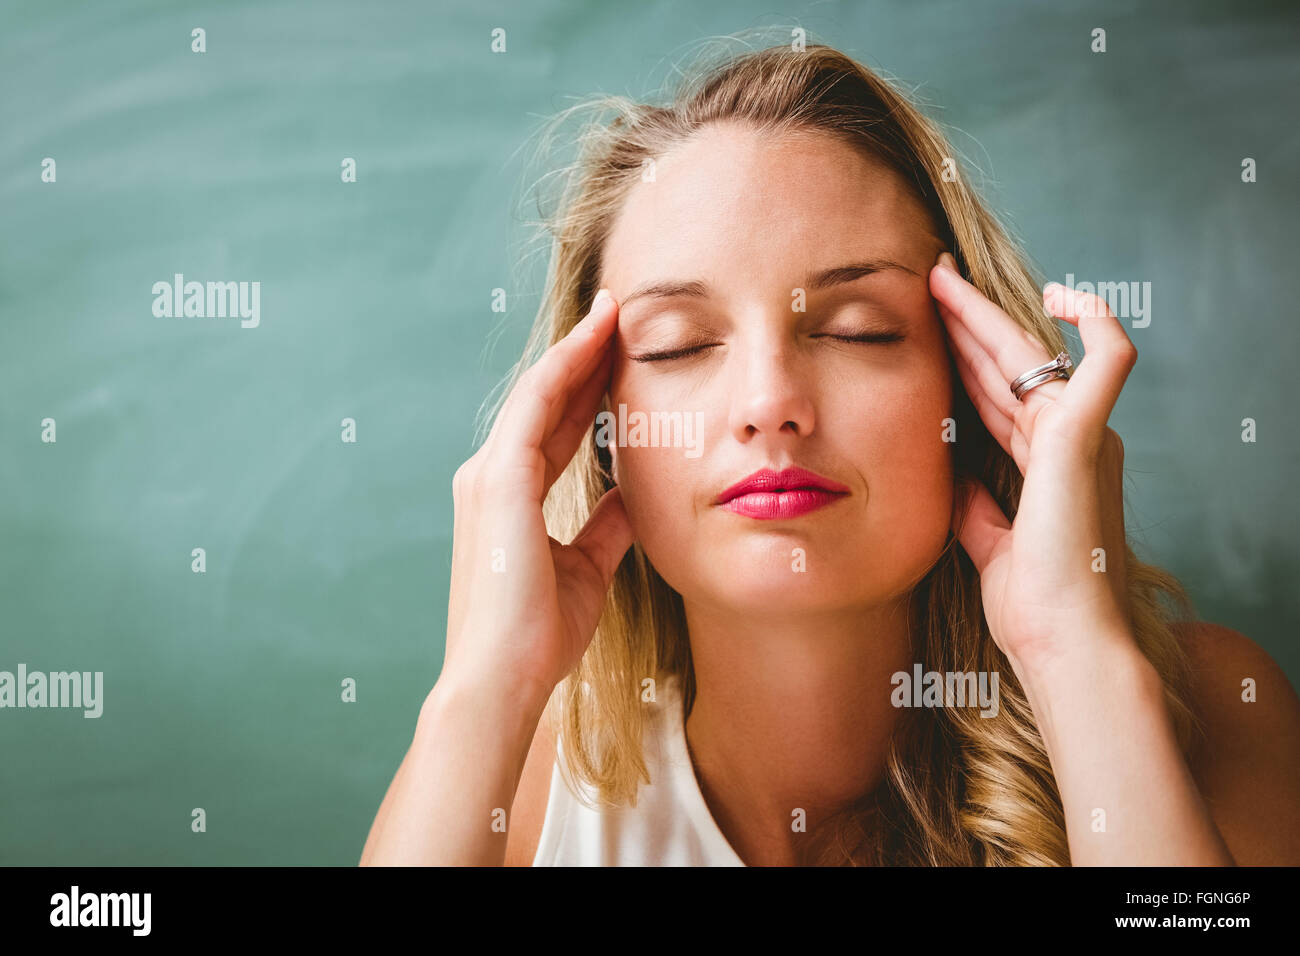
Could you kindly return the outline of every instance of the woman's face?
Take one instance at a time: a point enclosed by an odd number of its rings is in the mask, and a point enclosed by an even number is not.
[[[736,124],[715,124],[657,160],[652,174],[633,187],[605,245],[600,281],[621,303],[610,406],[634,425],[633,412],[679,414],[683,424],[700,422],[700,434],[677,433],[684,447],[648,447],[649,434],[612,449],[619,486],[638,541],[662,577],[689,602],[720,609],[806,613],[878,606],[906,594],[942,552],[950,523],[953,489],[951,444],[944,441],[944,421],[952,412],[952,384],[945,341],[928,287],[928,275],[942,247],[924,210],[896,174],[830,137],[808,134],[773,138]],[[719,503],[722,492],[763,468],[811,470],[846,491],[832,495],[782,494],[783,506],[770,493]],[[864,343],[834,338],[874,334]]]

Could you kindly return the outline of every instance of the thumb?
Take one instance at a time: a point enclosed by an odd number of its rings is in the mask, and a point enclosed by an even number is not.
[[[633,531],[622,500],[620,487],[616,486],[603,495],[597,503],[588,520],[570,545],[582,553],[598,568],[604,586],[608,587],[618,566],[634,539]]]
[[[962,546],[970,557],[978,572],[982,575],[994,550],[1006,533],[1010,532],[1011,524],[985,485],[977,479],[966,479],[958,484],[957,504],[954,508],[954,530]]]

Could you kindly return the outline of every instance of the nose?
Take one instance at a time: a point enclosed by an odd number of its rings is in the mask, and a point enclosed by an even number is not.
[[[759,438],[770,440],[809,436],[816,425],[810,385],[796,345],[785,330],[754,337],[734,353],[735,366],[728,383],[732,395],[728,425],[737,442],[747,443]]]

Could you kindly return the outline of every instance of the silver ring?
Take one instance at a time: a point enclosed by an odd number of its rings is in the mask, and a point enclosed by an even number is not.
[[[1020,376],[1010,384],[1010,389],[1017,400],[1021,400],[1023,395],[1028,391],[1049,381],[1069,378],[1068,370],[1073,366],[1068,352],[1062,351],[1051,361],[1030,370]]]

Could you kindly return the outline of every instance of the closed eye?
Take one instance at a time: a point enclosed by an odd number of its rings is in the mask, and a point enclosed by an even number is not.
[[[821,333],[811,336],[815,338],[823,337],[846,342],[873,344],[888,344],[902,341],[904,337],[901,333],[890,331],[884,332],[868,332],[853,334],[841,334]]]
[[[699,353],[706,349],[716,347],[711,344],[703,344],[683,347],[676,349],[645,353],[629,357],[634,361],[641,362],[650,362],[663,361],[682,358]]]
[[[870,332],[851,334],[841,334],[821,333],[811,336],[815,338],[828,338],[844,342],[864,344],[889,344],[903,341],[904,334],[887,330],[886,332]],[[676,349],[651,352],[629,357],[636,362],[651,362],[666,361],[683,358],[700,353],[707,349],[717,346],[713,344],[704,344],[683,347]]]

